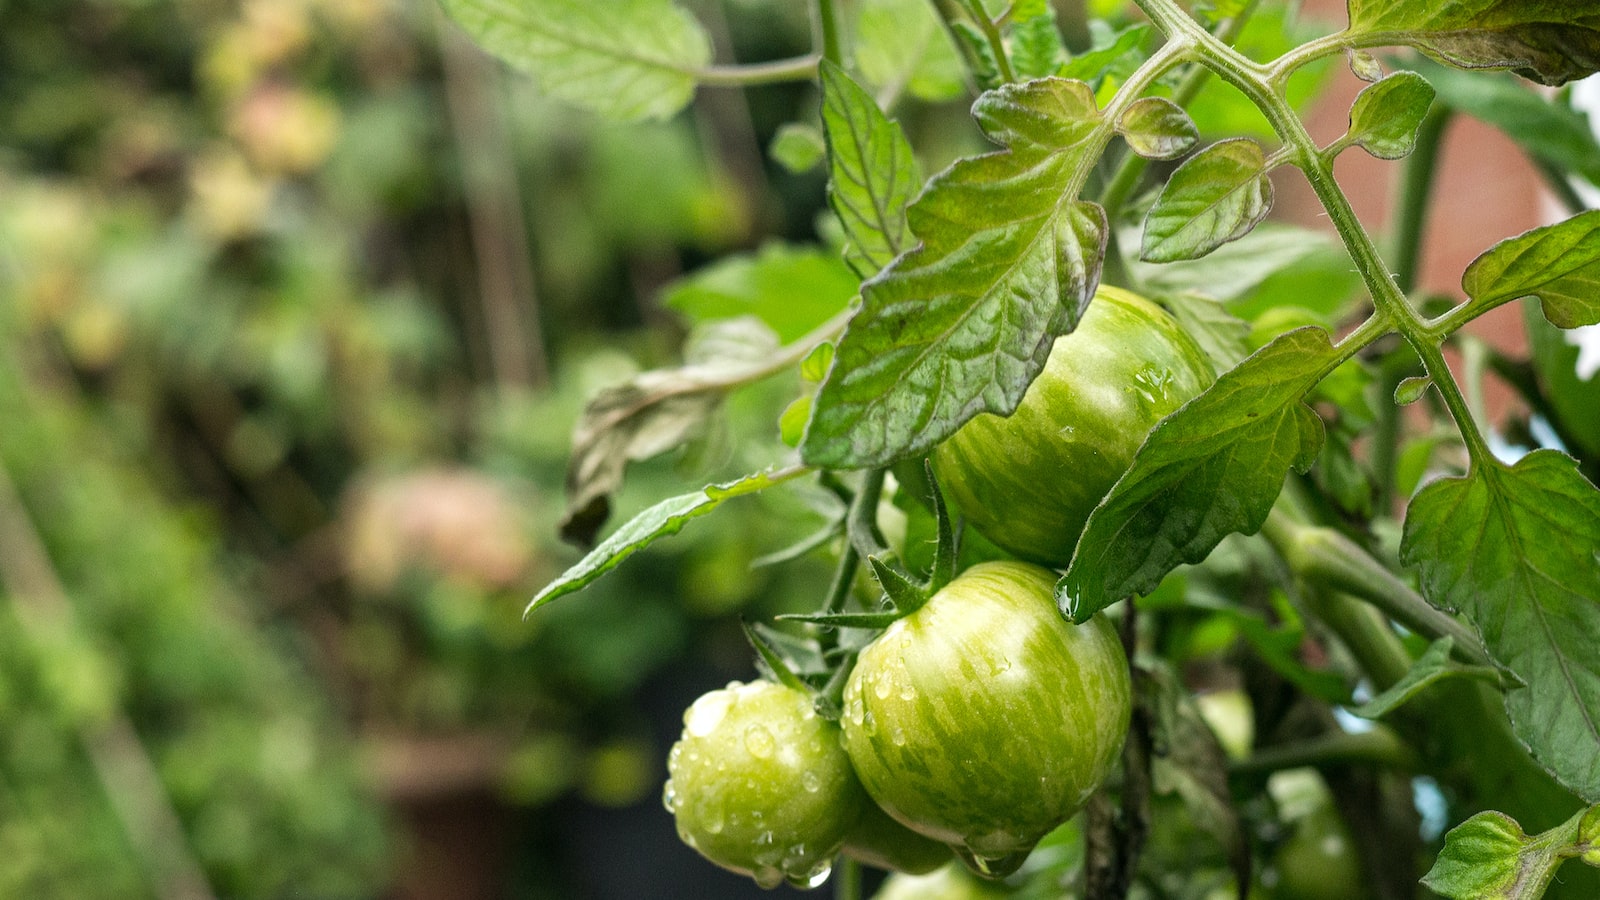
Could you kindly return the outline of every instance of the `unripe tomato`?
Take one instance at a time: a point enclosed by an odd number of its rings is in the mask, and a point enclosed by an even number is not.
[[[669,779],[664,790],[664,804],[674,813],[680,839],[715,864],[752,877],[765,888],[786,880],[800,888],[820,884],[866,805],[870,804],[842,748],[838,725],[816,715],[811,698],[802,691],[760,680],[749,684],[734,683],[700,697],[685,713],[683,734],[668,754]]]
[[[1351,836],[1331,802],[1324,802],[1298,823],[1293,834],[1277,849],[1272,861],[1271,873],[1275,895],[1296,900],[1361,900],[1370,896]]]
[[[1075,331],[1057,340],[1045,366],[1011,416],[983,414],[971,420],[932,454],[936,476],[966,521],[994,543],[1021,558],[1051,566],[1066,566],[1089,515],[1128,467],[1151,427],[1210,385],[1215,374],[1207,356],[1164,310],[1136,295],[1114,287],[1102,286]]]
[[[863,649],[845,688],[843,725],[846,750],[865,789],[885,811],[915,831],[951,846],[976,871],[995,876],[1014,871],[1041,837],[1076,812],[1110,771],[1126,732],[1131,710],[1131,688],[1125,656],[1113,629],[1101,618],[1076,626],[1062,619],[1052,599],[1053,574],[1027,563],[999,562],[973,566],[934,595],[922,608],[889,626],[879,638]]]

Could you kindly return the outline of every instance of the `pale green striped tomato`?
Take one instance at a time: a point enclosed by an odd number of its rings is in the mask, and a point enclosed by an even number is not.
[[[1131,689],[1126,660],[1115,632],[1102,617],[1077,626],[1062,618],[1053,602],[1053,573],[1028,563],[998,562],[973,566],[932,597],[921,609],[896,622],[862,652],[845,688],[843,726],[846,750],[866,791],[889,814],[913,830],[951,846],[976,872],[997,877],[1015,870],[1040,838],[1078,811],[1109,773],[1127,732],[1131,707]]]
[[[1010,417],[982,414],[967,423],[932,454],[935,474],[964,519],[988,539],[1021,558],[1058,568],[1068,563],[1090,513],[1129,465],[1153,425],[1211,385],[1215,375],[1208,357],[1163,309],[1127,291],[1102,285],[1075,332],[1057,339],[1045,366]]]
[[[668,755],[669,778],[663,793],[664,806],[675,815],[679,838],[716,865],[751,876],[761,886],[771,888],[784,881],[800,887],[816,886],[827,878],[832,862],[869,802],[842,748],[839,726],[815,714],[812,698],[802,691],[763,681],[746,684],[734,683],[701,696],[685,713],[683,734]]]

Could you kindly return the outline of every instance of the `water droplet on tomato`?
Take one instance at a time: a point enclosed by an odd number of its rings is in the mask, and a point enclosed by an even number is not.
[[[676,814],[677,810],[677,797],[673,781],[669,778],[663,787],[662,800],[664,808],[670,813]]]
[[[815,793],[820,790],[820,777],[813,771],[808,770],[802,773],[801,782],[804,789],[808,792]]]
[[[893,687],[889,678],[880,676],[874,679],[873,688],[874,694],[880,699],[886,699],[889,697]]]
[[[759,723],[746,729],[744,737],[744,743],[747,750],[754,756],[761,759],[769,758],[772,754],[775,747],[775,741],[770,731]]]

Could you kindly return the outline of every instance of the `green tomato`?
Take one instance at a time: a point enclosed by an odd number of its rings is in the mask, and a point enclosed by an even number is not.
[[[1120,289],[1103,285],[1075,331],[1056,340],[1045,366],[1011,416],[980,414],[933,452],[934,470],[950,499],[969,524],[994,543],[1020,558],[1051,566],[1066,566],[1089,515],[1129,465],[1152,426],[1209,386],[1215,377],[1209,359],[1172,317],[1152,303]]]
[[[713,863],[751,877],[768,889],[786,880],[797,887],[814,887],[827,878],[833,860],[869,802],[841,745],[839,726],[815,714],[811,697],[799,690],[763,681],[746,684],[734,683],[701,696],[685,713],[683,734],[668,755],[669,778],[663,793],[664,804],[675,816],[679,837]]]
[[[1349,831],[1330,801],[1320,805],[1298,823],[1293,834],[1277,850],[1273,857],[1271,870],[1267,876],[1276,896],[1298,900],[1361,900],[1370,896]]]
[[[1062,619],[1052,599],[1054,576],[1045,569],[1016,561],[974,565],[863,649],[845,688],[843,725],[846,750],[865,789],[887,813],[915,831],[951,846],[976,872],[1001,877],[1018,867],[1041,837],[1075,813],[1110,772],[1129,725],[1131,689],[1126,660],[1115,632],[1103,618],[1076,626]]]

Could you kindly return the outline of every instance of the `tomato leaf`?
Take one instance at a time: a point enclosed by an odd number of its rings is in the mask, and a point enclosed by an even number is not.
[[[707,35],[692,15],[668,0],[608,0],[599,4],[582,0],[440,0],[444,9],[479,45],[502,60],[533,75],[543,89],[556,98],[618,120],[666,119],[685,107],[694,95],[697,71],[708,64],[712,56]]]
[[[1488,307],[1529,295],[1539,297],[1546,318],[1558,327],[1569,328],[1600,323],[1600,210],[1591,210],[1554,225],[1537,228],[1497,244],[1474,261],[1463,274],[1462,286],[1472,300]]]
[[[793,246],[772,241],[753,253],[728,255],[669,284],[662,294],[662,303],[698,323],[747,315],[756,316],[773,329],[784,343],[796,340],[845,308],[858,289],[858,279],[834,254],[817,247]]]
[[[1322,329],[1307,327],[1284,333],[1220,378],[1211,388],[1160,422],[1143,443],[1133,463],[1091,515],[1068,570],[1055,588],[1061,611],[1080,622],[1116,600],[1150,592],[1176,565],[1202,561],[1223,538],[1234,531],[1255,532],[1265,519],[1290,469],[1306,472],[1323,444],[1322,421],[1301,401],[1340,359]]]
[[[1093,96],[1083,82],[1047,79],[1004,87],[984,95],[973,107],[983,131],[1008,149],[957,162],[933,179],[909,212],[909,225],[923,243],[863,285],[863,302],[837,345],[833,368],[819,392],[801,454],[809,463],[830,468],[865,468],[924,453],[980,412],[1011,413],[1045,362],[1055,338],[1074,329],[1098,283],[1106,236],[1105,212],[1096,204],[1077,201],[1063,193],[1079,168],[1092,163],[1102,125]]]
[[[1146,97],[1133,102],[1117,121],[1117,130],[1135,153],[1147,158],[1161,160],[1175,159],[1189,152],[1199,140],[1197,127],[1183,109],[1169,100],[1159,97]]]
[[[1451,662],[1450,657],[1454,644],[1453,638],[1446,636],[1433,641],[1401,679],[1384,691],[1351,710],[1355,715],[1370,719],[1378,719],[1402,705],[1435,682],[1451,677],[1474,677],[1498,682],[1499,674],[1494,668],[1480,666],[1464,666]]]
[[[708,486],[700,490],[664,500],[645,510],[623,525],[536,595],[527,607],[526,614],[560,597],[583,588],[614,568],[627,558],[659,538],[679,532],[692,519],[709,513],[730,498],[760,491],[806,472],[806,468],[797,466],[779,470],[769,470],[729,482]]]
[[[789,172],[796,174],[802,174],[816,167],[826,157],[826,144],[821,132],[812,125],[796,122],[781,125],[768,145],[768,152],[771,158]]]
[[[767,372],[778,343],[769,328],[751,317],[710,322],[692,332],[686,346],[686,366],[642,372],[624,383],[603,389],[588,401],[573,431],[573,449],[566,476],[567,510],[560,527],[563,538],[584,547],[590,544],[610,513],[610,497],[621,485],[627,463],[651,458],[680,446],[700,432],[718,410],[728,391]]]
[[[906,208],[922,184],[912,150],[898,124],[887,119],[871,96],[835,65],[825,61],[820,65],[823,94],[822,116],[830,164],[829,198],[851,243],[845,259],[861,278],[872,277],[912,243],[906,222]]]
[[[1159,194],[1146,219],[1140,258],[1149,262],[1166,262],[1199,258],[1226,243],[1244,236],[1267,215],[1273,201],[1273,187],[1265,172],[1265,161],[1260,144],[1242,138],[1223,141],[1209,146],[1179,166]]]
[[[1507,692],[1506,703],[1515,733],[1556,780],[1591,802],[1600,799],[1600,557],[1600,492],[1579,473],[1571,457],[1547,449],[1530,454],[1511,467],[1497,462],[1475,465],[1468,476],[1437,481],[1420,491],[1408,508],[1401,551],[1403,561],[1419,568],[1422,592],[1435,606],[1460,610],[1478,629],[1491,655],[1527,686]]]
[[[1435,58],[1462,68],[1511,68],[1524,77],[1553,86],[1600,71],[1600,15],[1591,4],[1559,0],[1372,0],[1347,0],[1351,35],[1382,34],[1390,43],[1410,45]]]
[[[1421,880],[1425,887],[1452,900],[1538,900],[1543,897],[1556,872],[1566,859],[1577,856],[1593,866],[1595,839],[1600,836],[1600,806],[1578,812],[1562,824],[1530,838],[1516,820],[1499,811],[1479,812],[1446,834],[1445,843],[1433,867]]]
[[[1056,21],[1054,10],[1049,0],[1016,0],[1011,7],[1011,28],[1010,33],[1011,61],[1016,72],[1021,78],[1036,78],[1052,74],[1067,56]]]
[[[1418,131],[1434,99],[1435,92],[1428,80],[1413,72],[1401,71],[1390,75],[1362,90],[1353,104],[1347,141],[1361,147],[1377,158],[1389,160],[1400,159],[1410,154],[1415,147]]]

